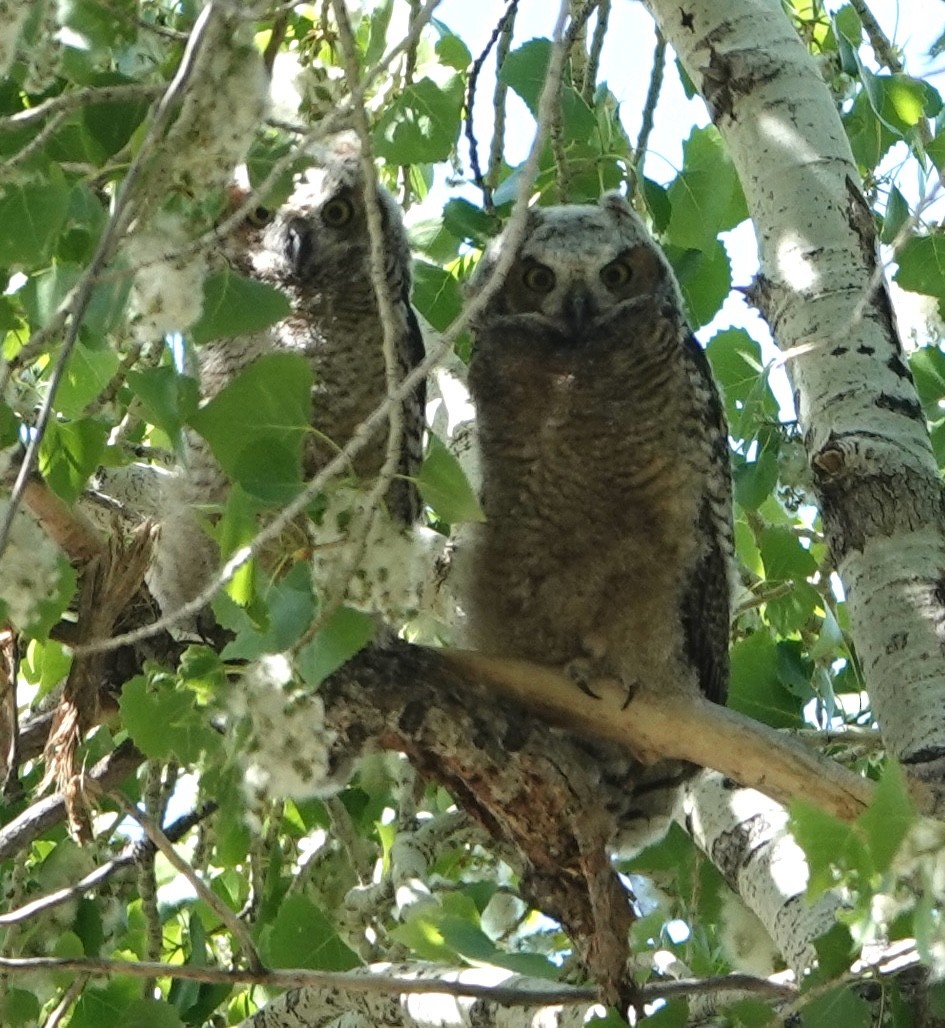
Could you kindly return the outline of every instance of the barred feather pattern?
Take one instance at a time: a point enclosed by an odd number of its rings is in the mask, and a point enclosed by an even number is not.
[[[321,164],[301,174],[288,201],[273,212],[261,208],[223,243],[222,258],[240,273],[276,287],[287,296],[292,314],[266,332],[208,343],[197,351],[202,401],[211,399],[259,356],[275,352],[295,352],[307,358],[314,372],[312,428],[306,447],[304,469],[309,477],[330,460],[387,396],[382,324],[370,274],[370,247],[364,201],[364,182],[357,148],[342,144]],[[184,440],[183,468],[166,490],[164,525],[150,584],[163,610],[173,609],[201,591],[220,560],[215,546],[200,527],[194,505],[220,505],[226,498],[229,483],[203,439],[188,431]],[[400,381],[423,359],[423,341],[410,301],[410,252],[399,206],[385,190],[378,189],[385,243],[387,285],[395,308],[397,377]],[[425,389],[423,382],[404,399],[401,409],[401,461],[384,499],[393,522],[407,527],[418,519],[421,504],[414,482],[422,459]],[[387,452],[387,434],[381,429],[353,460],[349,471],[360,480],[368,481],[380,472]]]
[[[726,696],[733,536],[728,442],[723,410],[705,355],[686,323],[676,280],[664,256],[623,198],[608,194],[597,204],[532,209],[525,237],[507,277],[474,326],[470,386],[477,411],[483,472],[482,503],[487,518],[471,546],[467,613],[471,643],[485,652],[562,666],[583,684],[600,675],[620,678],[630,692],[638,689],[698,693],[723,704]],[[668,760],[646,770],[607,747],[588,747],[605,778],[623,783],[627,806],[620,819],[639,825],[624,840],[633,848],[664,829],[677,786],[693,769]],[[502,236],[485,255],[471,287],[474,294],[489,277],[505,243]]]

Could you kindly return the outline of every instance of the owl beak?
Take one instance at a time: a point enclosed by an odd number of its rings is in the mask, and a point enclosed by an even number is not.
[[[579,334],[586,330],[597,313],[596,305],[593,295],[584,285],[576,285],[564,296],[563,309],[564,319],[569,329],[575,334]]]

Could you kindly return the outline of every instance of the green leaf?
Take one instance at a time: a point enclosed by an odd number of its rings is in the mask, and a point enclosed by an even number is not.
[[[780,682],[776,645],[767,633],[758,631],[734,643],[731,652],[731,668],[728,705],[739,712],[776,728],[795,728],[804,726],[800,711],[801,704]]]
[[[90,985],[84,989],[73,1010],[69,1022],[70,1028],[125,1028],[124,1013],[140,998],[140,982],[130,977],[116,977],[101,987]]]
[[[719,133],[714,127],[695,128],[684,145],[683,169],[670,186],[668,195],[671,206],[671,216],[666,235],[667,242],[679,248],[701,251],[710,250],[717,246],[720,232],[733,228],[747,217],[747,208],[737,176]]]
[[[146,99],[84,105],[81,109],[81,117],[88,132],[100,146],[106,158],[115,154],[125,146],[147,114],[150,104]],[[99,77],[95,84],[103,86],[121,84],[131,81],[117,75],[105,75]]]
[[[174,1007],[163,1001],[152,999],[139,998],[129,1005],[123,1013],[122,1022],[123,1028],[183,1028],[183,1023]]]
[[[500,71],[499,81],[514,90],[523,100],[533,117],[537,117],[540,96],[545,80],[552,47],[550,40],[542,38],[536,38],[525,43],[507,55]]]
[[[926,152],[931,160],[937,171],[941,174],[945,171],[945,132],[939,132],[926,146]]]
[[[726,1006],[726,1014],[734,1020],[734,1025],[740,1028],[766,1028],[771,1024],[777,1023],[777,1014],[771,1006],[755,999],[745,999]]]
[[[861,80],[870,103],[878,118],[890,129],[904,136],[926,116],[934,117],[942,108],[941,98],[937,91],[927,83],[904,74],[876,75],[861,66]]]
[[[388,31],[393,11],[393,0],[385,0],[377,4],[369,19],[369,32],[368,43],[364,53],[364,64],[369,67],[373,65],[382,57],[385,50]]]
[[[265,604],[268,623],[265,632],[255,633],[245,630],[239,633],[236,639],[228,643],[224,651],[224,659],[253,659],[263,654],[284,652],[297,642],[305,630],[311,625],[318,607],[313,592],[309,567],[304,563],[298,563],[286,575],[270,586],[262,600]]]
[[[123,725],[138,748],[151,759],[162,760],[177,759],[183,763],[191,763],[197,760],[204,750],[216,751],[219,747],[219,737],[209,726],[206,713],[197,707],[194,694],[165,675],[149,679],[139,675],[124,684],[119,701]]]
[[[340,607],[317,633],[312,640],[300,649],[296,658],[296,667],[306,684],[313,688],[317,687],[325,678],[359,652],[374,637],[375,622],[368,614],[346,607]]]
[[[71,422],[50,421],[40,447],[39,458],[39,469],[53,491],[69,503],[73,503],[83,491],[89,478],[101,463],[109,431],[106,425],[89,418]]]
[[[793,587],[788,594],[770,599],[765,606],[765,618],[778,634],[784,635],[793,633],[808,624],[823,601],[817,590],[807,582],[794,582]]]
[[[0,1022],[12,1028],[25,1028],[39,1023],[40,1019],[41,1007],[38,999],[34,994],[23,989],[9,987],[0,1001]]]
[[[762,451],[757,461],[745,461],[736,465],[733,470],[733,482],[736,501],[745,510],[757,510],[772,493],[778,479],[777,455],[769,451]]]
[[[874,1023],[872,1010],[869,1004],[848,987],[841,987],[816,998],[802,1007],[800,1015],[803,1028],[865,1028],[869,1028]]]
[[[228,475],[249,493],[269,502],[281,502],[295,494],[301,482],[302,443],[310,430],[313,372],[308,361],[298,354],[277,353],[263,356],[252,363],[206,405],[191,416],[190,423],[208,442],[215,457]]]
[[[408,86],[399,93],[391,104],[387,105],[374,130],[374,143],[377,156],[391,163],[405,165],[416,163],[442,161],[448,157],[459,136],[460,121],[464,92],[462,80],[456,75],[445,85],[439,85],[429,78],[424,78]]]
[[[494,218],[477,206],[464,199],[455,198],[448,201],[443,209],[443,226],[457,238],[481,248],[495,234],[498,226]]]
[[[194,379],[180,374],[172,367],[160,367],[139,371],[130,371],[126,378],[127,383],[143,407],[144,418],[162,430],[172,441],[177,439],[184,424],[190,420],[197,410],[199,397],[198,384]]]
[[[539,101],[551,55],[552,45],[549,39],[540,38],[530,40],[509,54],[504,61],[498,79],[514,90],[522,99],[533,116],[537,119]],[[597,120],[594,113],[570,83],[566,82],[562,85],[561,96],[562,131],[566,142],[585,142],[597,133]]]
[[[417,479],[418,486],[425,503],[432,507],[439,517],[451,524],[484,521],[484,516],[474,491],[470,485],[457,459],[436,435],[431,432],[428,451]]]
[[[359,966],[361,962],[353,951],[344,943],[327,917],[310,899],[301,895],[287,897],[281,904],[266,947],[267,963],[284,968],[304,968],[332,971],[345,971]]]
[[[910,217],[909,207],[901,192],[894,185],[890,190],[885,213],[881,235],[881,241],[886,244],[891,245],[896,241],[899,234]]]
[[[855,957],[855,946],[848,927],[838,922],[823,935],[813,941],[818,958],[816,973],[818,980],[828,981],[848,971]]]
[[[456,278],[444,269],[424,261],[416,260],[413,267],[414,286],[412,299],[417,309],[430,324],[439,331],[445,331],[458,315],[462,308],[462,297],[460,288]]]
[[[703,249],[681,249],[672,245],[664,247],[664,252],[672,265],[679,282],[691,326],[696,330],[711,321],[718,311],[731,290],[731,266],[725,246],[717,239],[712,243],[707,243]]]
[[[667,189],[661,185],[644,176],[642,190],[645,203],[652,219],[654,232],[659,235],[663,234],[669,224],[672,212]]]
[[[464,71],[468,68],[472,61],[471,53],[465,43],[459,36],[451,34],[442,35],[435,45],[435,51],[441,64],[459,71]]]
[[[810,877],[807,892],[808,896],[815,897],[835,885],[835,869],[855,871],[865,880],[873,870],[869,854],[862,838],[861,830],[854,825],[845,823],[804,801],[799,800],[791,804],[791,833],[804,851],[808,861]]]
[[[100,395],[116,373],[120,365],[120,360],[117,354],[110,349],[92,350],[82,345],[77,345],[72,350],[57,395],[58,410],[66,418],[79,418],[85,407]]]
[[[284,294],[274,287],[242,276],[230,270],[226,269],[206,278],[203,287],[203,303],[201,317],[189,334],[197,345],[216,339],[247,335],[260,331],[285,318],[291,313],[290,305]]]
[[[899,847],[916,818],[915,812],[902,769],[896,761],[888,759],[869,807],[858,819],[858,823],[864,830],[871,857],[878,871],[884,873],[889,867]]]
[[[842,118],[855,159],[861,169],[872,171],[897,140],[898,136],[889,129],[876,115],[865,92],[861,91],[855,99],[849,112]]]
[[[668,1001],[664,1006],[646,1018],[647,1024],[653,1028],[686,1028],[690,1023],[688,1002],[684,999]],[[614,1020],[613,1025],[621,1024],[623,1020]]]
[[[55,593],[36,600],[32,619],[28,625],[22,627],[24,634],[32,638],[41,640],[46,639],[55,625],[59,623],[75,595],[77,588],[77,575],[75,570],[64,556],[58,562],[58,575]]]
[[[893,278],[902,288],[934,297],[938,300],[939,311],[945,316],[945,235],[937,234],[915,237],[909,240],[899,252],[897,259],[899,267]]]
[[[69,203],[70,189],[59,167],[52,165],[43,182],[7,182],[0,192],[0,223],[3,227],[0,237],[0,266],[27,267],[39,264],[50,256],[67,213]]]
[[[759,545],[768,580],[774,582],[805,579],[816,571],[817,565],[809,550],[805,548],[795,534],[786,528],[772,526],[764,529],[760,534]]]

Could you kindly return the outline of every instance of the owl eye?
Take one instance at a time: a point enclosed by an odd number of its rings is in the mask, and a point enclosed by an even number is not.
[[[620,258],[603,267],[600,273],[600,278],[603,284],[610,290],[617,290],[627,285],[633,277],[633,270],[624,259]]]
[[[322,209],[321,216],[323,222],[327,227],[340,228],[350,222],[354,214],[354,207],[348,199],[338,197],[328,201]]]
[[[555,288],[556,280],[554,272],[545,265],[535,264],[526,268],[522,275],[522,281],[526,288],[535,293],[544,294],[550,293]]]
[[[256,227],[261,227],[269,223],[274,215],[272,210],[263,206],[257,206],[247,217],[247,221],[252,225]]]

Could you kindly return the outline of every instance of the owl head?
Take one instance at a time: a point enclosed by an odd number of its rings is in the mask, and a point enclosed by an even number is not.
[[[317,161],[298,176],[289,199],[278,209],[256,208],[243,231],[243,246],[248,259],[248,272],[267,281],[309,293],[343,294],[345,287],[370,280],[370,248],[361,157],[357,142],[345,136],[317,154]],[[409,290],[409,248],[399,205],[385,189],[378,188],[387,276],[396,297]]]
[[[491,297],[480,317],[521,315],[547,323],[548,329],[574,337],[582,335],[598,320],[627,305],[666,305],[682,309],[677,283],[668,262],[628,203],[617,193],[607,193],[594,205],[567,205],[529,209],[524,235],[505,281]],[[473,276],[468,290],[474,297],[491,278],[507,244],[505,232],[488,247]]]

